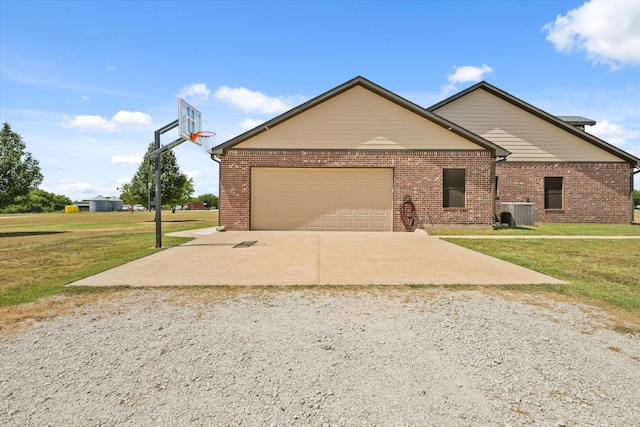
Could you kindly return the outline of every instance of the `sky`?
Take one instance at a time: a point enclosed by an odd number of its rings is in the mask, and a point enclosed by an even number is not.
[[[217,133],[201,147],[188,141],[173,149],[182,171],[193,179],[195,194],[218,193],[218,168],[207,150],[359,75],[426,108],[482,79],[554,115],[580,115],[598,122],[585,130],[640,158],[640,1],[314,1],[270,1],[0,0],[0,120],[22,136],[28,150],[38,160],[45,179],[39,188],[77,200],[120,195],[118,188],[132,179],[156,130],[178,119],[178,98],[182,98],[202,112],[203,129]],[[177,138],[177,130],[162,135],[163,146]],[[635,188],[640,189],[640,174],[635,175]]]

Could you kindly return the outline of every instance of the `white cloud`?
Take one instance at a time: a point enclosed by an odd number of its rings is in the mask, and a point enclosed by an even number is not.
[[[489,66],[485,64],[479,67],[471,66],[454,66],[454,70],[453,73],[447,75],[448,84],[442,87],[442,92],[445,97],[457,90],[456,84],[470,82],[475,83],[484,79],[485,75],[492,73],[494,70]]]
[[[55,188],[59,189],[61,194],[65,194],[68,192],[84,192],[93,190],[95,188],[94,184],[86,182],[79,181],[65,180],[61,180],[59,184]]]
[[[90,97],[86,96],[82,96],[81,98],[82,102],[86,102],[90,100]]]
[[[106,68],[109,71],[114,71],[116,68],[116,66],[108,64],[107,63]]]
[[[78,115],[71,119],[67,118],[63,124],[64,127],[81,129],[82,130],[95,130],[109,132],[115,132],[117,129],[117,125],[100,116],[94,115]]]
[[[119,186],[130,183],[131,182],[131,178],[130,177],[128,178],[118,178],[116,182],[117,182],[118,186]]]
[[[184,173],[187,177],[192,178],[199,178],[203,177],[203,176],[202,172],[195,170],[197,171],[185,171]]]
[[[119,124],[131,125],[136,126],[146,126],[150,125],[152,121],[151,117],[147,114],[141,112],[135,111],[133,112],[121,110],[112,118],[112,122]]]
[[[588,132],[616,146],[622,146],[626,143],[640,136],[640,132],[626,129],[624,127],[611,123],[605,119],[593,126],[587,128]]]
[[[276,114],[284,112],[292,108],[291,101],[281,97],[270,97],[260,92],[250,90],[243,87],[233,88],[222,86],[216,90],[215,97],[220,100],[231,104],[238,107],[247,112],[256,112],[268,114]]]
[[[97,184],[81,181],[77,181],[70,179],[61,179],[58,183],[50,185],[42,185],[42,188],[46,191],[64,195],[74,200],[90,199],[100,195],[107,197],[109,196],[118,195],[117,185],[111,185],[103,183]]]
[[[251,129],[258,126],[264,122],[263,120],[247,118],[248,119],[243,120],[239,125],[244,129]]]
[[[115,164],[134,165],[138,165],[142,163],[143,159],[139,156],[113,156],[110,163]]]
[[[177,96],[184,99],[189,98],[202,102],[207,101],[212,91],[208,89],[205,83],[198,83],[183,87],[183,88]]]
[[[153,119],[148,114],[142,113],[137,111],[133,112],[121,110],[113,116],[112,120],[108,120],[101,116],[95,115],[78,115],[72,118],[65,117],[62,126],[68,128],[74,128],[82,130],[90,130],[108,132],[116,132],[121,130],[121,125],[130,126],[137,126],[142,127],[151,125]]]
[[[477,82],[483,79],[486,74],[493,72],[492,68],[485,64],[480,67],[468,66],[455,67],[455,71],[447,76],[450,83],[454,84],[458,83],[471,82]]]
[[[595,62],[607,64],[614,70],[624,65],[640,65],[640,7],[638,2],[631,1],[593,1],[587,2],[580,7],[569,11],[566,15],[558,15],[555,21],[547,24],[541,29],[548,33],[546,39],[552,42],[558,51],[568,53],[575,51],[585,51],[590,59]]]

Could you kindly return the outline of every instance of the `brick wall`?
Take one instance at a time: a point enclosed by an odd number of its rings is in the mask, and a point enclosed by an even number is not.
[[[581,163],[499,162],[496,168],[498,183],[496,210],[500,213],[500,202],[522,202],[529,201],[535,204],[535,223],[631,223],[630,196],[630,166],[626,163]],[[563,210],[544,210],[544,177],[563,177]]]
[[[398,209],[405,195],[410,195],[422,223],[429,224],[488,224],[492,223],[491,208],[491,168],[494,160],[487,151],[387,151],[337,150],[333,151],[315,150],[263,150],[233,149],[221,158],[220,173],[220,224],[231,230],[250,230],[250,185],[251,167],[377,167],[394,168],[394,231],[403,231]],[[443,168],[466,168],[466,208],[442,208],[442,172]]]

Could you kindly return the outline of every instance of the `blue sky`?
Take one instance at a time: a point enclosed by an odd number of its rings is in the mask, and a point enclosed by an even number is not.
[[[8,122],[14,131],[22,135],[28,149],[40,163],[45,179],[40,188],[77,199],[119,195],[117,187],[133,177],[155,130],[177,119],[177,99],[181,96],[203,113],[203,128],[218,133],[210,145],[216,145],[354,77],[360,75],[426,108],[482,79],[555,115],[581,115],[599,122],[587,130],[626,151],[640,157],[640,2],[632,1],[309,1],[111,1],[0,0],[0,122]],[[203,147],[187,142],[174,149],[181,170],[194,179],[195,194],[218,193],[218,169]],[[173,141],[178,135],[171,132],[162,136],[163,145]],[[638,174],[634,186],[640,189]]]

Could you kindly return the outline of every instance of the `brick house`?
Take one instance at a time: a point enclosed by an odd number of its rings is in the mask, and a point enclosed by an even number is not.
[[[450,120],[510,151],[510,155],[496,165],[496,203],[507,202],[531,202],[535,204],[535,221],[542,223],[631,223],[633,218],[633,175],[640,163],[639,159],[584,131],[584,125],[593,125],[596,121],[574,116],[553,116],[485,82],[481,82],[433,106],[429,110]]]
[[[640,160],[485,83],[477,85],[428,109],[423,108],[361,77],[357,77],[281,115],[209,150],[213,159],[220,163],[219,211],[221,224],[232,230],[333,230],[402,231],[409,227],[425,224],[459,225],[492,224],[496,216],[497,201],[531,201],[536,203],[536,222],[630,222],[632,172]],[[503,103],[502,93],[510,99],[498,120],[511,120],[509,109],[527,114],[539,125],[557,128],[557,134],[568,134],[574,145],[584,144],[589,154],[582,157],[553,158],[548,161],[525,159],[517,142],[506,144],[501,136],[510,126],[499,127],[500,131],[481,129],[465,117],[474,109],[473,92],[479,89]],[[587,201],[573,199],[590,197],[597,206],[587,206]],[[485,117],[492,109],[478,111]],[[549,200],[552,205],[541,208]]]

